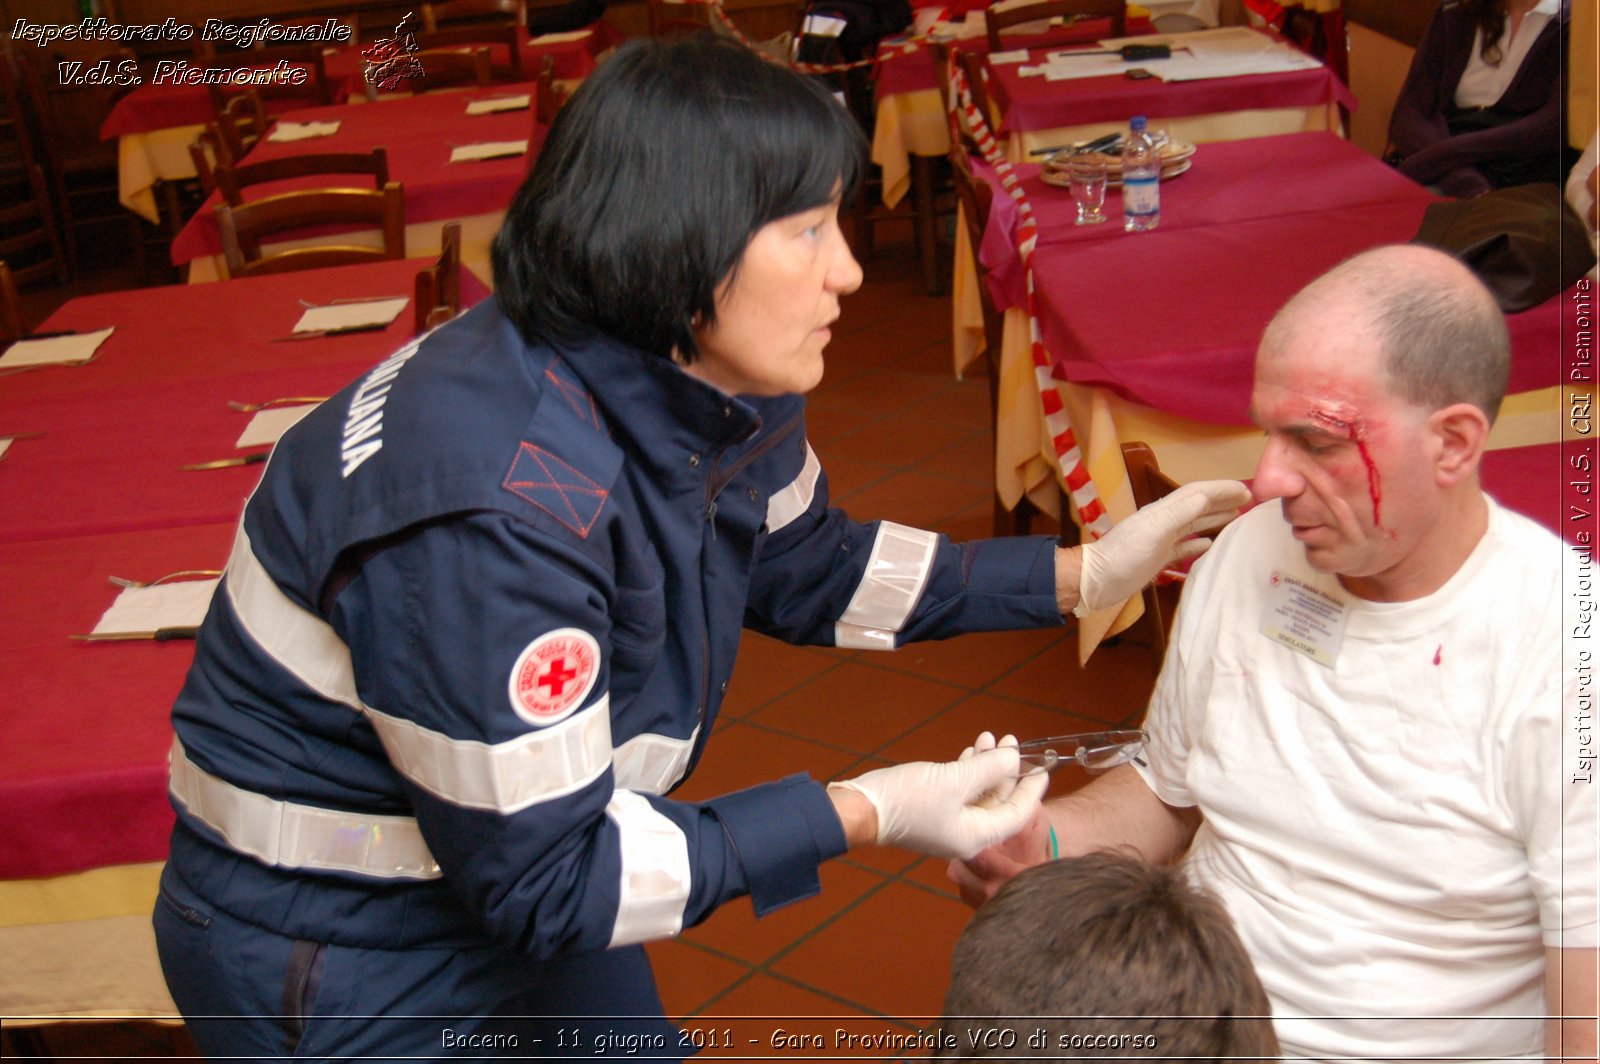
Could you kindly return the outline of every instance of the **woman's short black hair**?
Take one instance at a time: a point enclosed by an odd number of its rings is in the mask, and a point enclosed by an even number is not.
[[[518,191],[493,246],[496,297],[506,313],[528,340],[564,344],[600,332],[654,354],[692,360],[698,355],[692,324],[714,323],[716,290],[736,269],[750,238],[767,223],[849,195],[860,177],[865,145],[859,126],[825,88],[731,40],[699,35],[629,42],[603,63],[557,114],[534,169]]]

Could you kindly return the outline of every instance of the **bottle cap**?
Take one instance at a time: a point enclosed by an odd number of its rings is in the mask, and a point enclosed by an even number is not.
[[[1142,132],[1146,130],[1147,122],[1146,116],[1133,116],[1130,121],[1131,130],[1135,132]]]

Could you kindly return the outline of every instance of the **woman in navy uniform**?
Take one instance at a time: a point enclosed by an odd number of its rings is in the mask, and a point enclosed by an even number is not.
[[[179,817],[154,919],[164,972],[199,1044],[210,1056],[395,1056],[482,1047],[591,1058],[606,1044],[671,1058],[685,1053],[663,1013],[641,942],[675,934],[741,894],[761,913],[818,891],[817,865],[855,845],[890,844],[963,857],[1018,830],[1037,803],[1043,778],[1016,779],[1017,753],[984,737],[955,762],[897,765],[826,787],[801,775],[699,803],[664,797],[691,770],[714,726],[744,626],[799,643],[879,648],[970,631],[1060,625],[1064,609],[1121,601],[1190,543],[1177,541],[1238,502],[1237,485],[1198,486],[1132,518],[1091,548],[1062,551],[1043,536],[964,544],[890,522],[858,523],[827,505],[827,479],[806,440],[803,393],[817,384],[839,300],[862,281],[836,217],[862,162],[860,134],[825,91],[729,42],[687,39],[630,44],[602,66],[563,108],[495,243],[496,298],[404,347],[286,433],[251,498],[174,714],[171,794]]]

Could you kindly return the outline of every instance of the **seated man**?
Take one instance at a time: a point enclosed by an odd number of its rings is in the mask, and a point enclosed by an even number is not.
[[[1012,879],[973,919],[956,943],[942,1029],[948,1039],[937,1056],[945,1061],[1002,1058],[1014,1061],[1105,1057],[1160,1058],[1168,1060],[1269,1059],[1278,1057],[1267,998],[1227,914],[1213,897],[1186,884],[1175,870],[1148,866],[1121,855],[1101,853],[1035,866]]]
[[[1378,248],[1345,262],[1295,296],[1268,327],[1259,349],[1251,408],[1267,439],[1252,487],[1261,505],[1233,523],[1190,577],[1149,714],[1148,765],[1125,765],[1060,800],[1017,838],[950,870],[972,901],[1047,853],[1047,827],[1068,855],[1126,845],[1153,863],[1184,857],[1189,875],[1223,899],[1262,977],[1286,1056],[1352,1058],[1537,1056],[1542,1050],[1595,1059],[1596,788],[1579,777],[1579,668],[1563,662],[1562,569],[1588,568],[1545,529],[1499,506],[1479,488],[1478,463],[1508,381],[1508,332],[1491,296],[1461,263],[1429,248]],[[1563,1024],[1548,1014],[1591,1017]]]

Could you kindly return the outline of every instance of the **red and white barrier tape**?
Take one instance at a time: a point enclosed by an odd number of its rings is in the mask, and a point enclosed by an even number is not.
[[[1018,212],[1016,232],[1018,252],[1025,275],[1030,347],[1039,399],[1053,446],[1053,452],[1061,482],[1069,489],[1082,527],[1096,539],[1109,532],[1112,524],[1094,484],[1054,380],[1051,362],[1043,343],[1038,319],[1032,256],[1037,245],[1038,229],[1031,205],[1011,164],[1006,159],[991,129],[988,116],[979,112],[965,74],[952,49],[947,59],[950,84],[967,127],[1002,186],[1016,204]],[[951,113],[952,130],[957,120]]]

